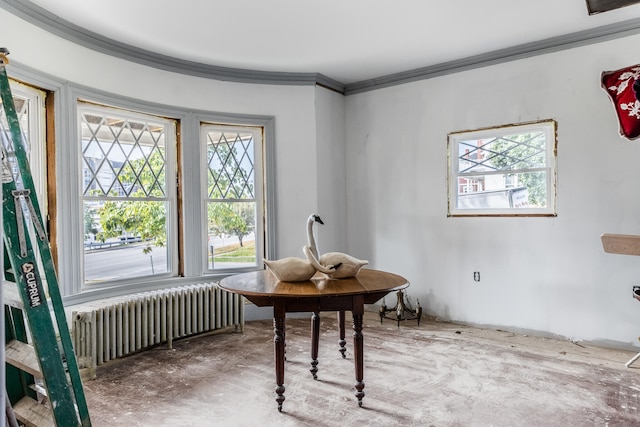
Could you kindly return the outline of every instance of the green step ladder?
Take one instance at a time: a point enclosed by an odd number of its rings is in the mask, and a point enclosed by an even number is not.
[[[27,426],[55,426],[60,427],[91,426],[86,400],[60,293],[54,265],[34,186],[17,114],[6,71],[8,50],[0,47],[0,94],[8,128],[0,126],[2,141],[2,172],[4,263],[3,298],[4,302],[5,340],[7,420],[11,423],[12,418]]]

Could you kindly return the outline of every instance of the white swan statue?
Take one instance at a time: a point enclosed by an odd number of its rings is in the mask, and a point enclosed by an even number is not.
[[[313,232],[313,228],[316,221],[324,226],[324,223],[318,214],[314,213],[309,216],[307,222],[307,233],[308,247],[311,252],[316,259],[319,259],[319,256],[316,243]]]
[[[312,265],[319,271],[326,275],[330,278],[337,279],[347,278],[356,276],[362,267],[368,264],[368,260],[361,260],[347,254],[339,252],[329,252],[318,256],[318,252],[313,232],[313,226],[315,222],[324,224],[318,214],[313,214],[309,216],[307,223],[307,232],[308,246],[302,249]],[[326,268],[329,266],[333,267],[336,271],[329,273],[321,270],[319,267]]]
[[[263,260],[266,266],[276,279],[287,282],[298,282],[307,281],[315,275],[316,271],[320,271],[325,274],[331,274],[337,271],[333,266],[327,267],[319,265],[316,261],[315,265],[308,258],[307,260],[295,257],[288,257],[277,260]],[[305,246],[303,252],[307,253],[309,248]]]
[[[335,272],[329,273],[325,273],[329,278],[338,279],[355,277],[363,266],[369,264],[369,260],[361,260],[347,254],[339,252],[329,252],[322,255],[319,260],[321,265],[336,265]],[[337,264],[329,264],[333,262]]]

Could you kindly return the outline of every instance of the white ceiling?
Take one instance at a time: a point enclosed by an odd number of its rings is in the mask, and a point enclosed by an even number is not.
[[[217,66],[269,72],[320,73],[344,84],[348,84],[485,53],[640,17],[640,5],[630,6],[589,17],[584,0],[326,0],[315,2],[302,0],[30,0],[35,4],[67,21],[115,41],[176,58]]]

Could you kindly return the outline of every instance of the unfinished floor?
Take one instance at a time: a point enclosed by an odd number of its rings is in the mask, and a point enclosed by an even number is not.
[[[354,374],[351,333],[348,328],[346,360],[338,352],[337,322],[333,313],[322,313],[318,380],[313,380],[309,371],[310,323],[308,319],[287,319],[287,358],[285,372],[286,399],[281,413],[277,411],[274,389],[275,383],[272,321],[253,321],[246,324],[244,333],[227,333],[196,337],[175,342],[173,348],[159,347],[98,367],[97,379],[84,382],[93,426],[459,426],[640,426],[640,361],[628,368],[624,365],[635,353],[626,351],[605,349],[572,342],[424,320],[418,327],[415,322],[403,322],[399,330],[394,322],[387,320],[381,325],[377,313],[366,313],[364,325],[365,396],[362,409],[353,394]]]

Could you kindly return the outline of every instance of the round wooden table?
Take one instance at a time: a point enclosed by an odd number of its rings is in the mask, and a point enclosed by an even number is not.
[[[344,279],[329,279],[319,273],[310,280],[303,282],[280,282],[267,270],[238,274],[222,279],[219,284],[220,288],[230,292],[242,295],[258,307],[273,306],[276,389],[278,408],[280,412],[284,401],[285,321],[287,312],[312,312],[312,321],[311,372],[316,380],[320,320],[319,311],[338,311],[340,330],[339,350],[345,358],[344,327],[345,311],[351,311],[353,316],[354,358],[356,382],[355,386],[358,405],[362,407],[362,400],[364,396],[363,367],[363,344],[362,323],[364,311],[364,304],[373,304],[390,292],[406,288],[410,284],[405,278],[388,272],[366,269],[362,269],[356,277]]]

